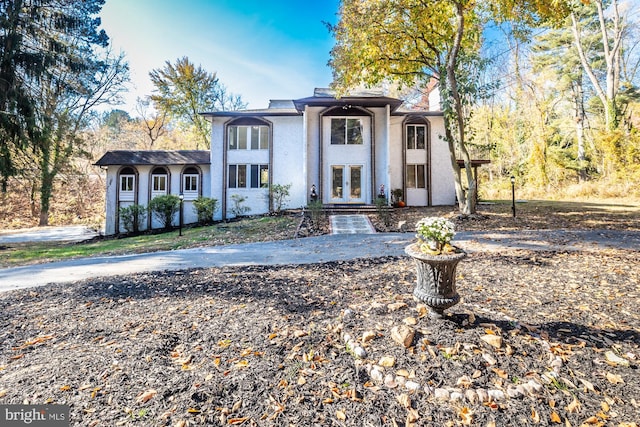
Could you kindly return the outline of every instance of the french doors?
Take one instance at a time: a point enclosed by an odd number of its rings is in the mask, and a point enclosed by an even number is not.
[[[343,165],[332,164],[331,166],[330,181],[330,203],[364,203],[363,185],[366,182],[364,177],[365,171],[364,165],[355,165],[351,164]]]

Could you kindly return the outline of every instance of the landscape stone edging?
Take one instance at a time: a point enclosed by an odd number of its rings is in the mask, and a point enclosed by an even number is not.
[[[385,368],[377,364],[367,363],[364,366],[370,379],[377,385],[383,385],[388,389],[403,387],[408,393],[417,393],[424,392],[426,396],[432,396],[435,400],[454,402],[461,402],[465,400],[471,404],[496,402],[502,402],[509,399],[529,397],[536,399],[542,398],[541,394],[544,390],[544,385],[534,379],[530,379],[527,383],[509,386],[504,390],[498,389],[470,388],[466,389],[458,387],[432,387],[427,384],[423,385],[400,375],[394,375],[390,373],[384,374]],[[341,331],[341,338],[345,345],[346,351],[356,358],[360,364],[369,356],[366,349],[359,344],[350,333],[344,331],[344,323],[339,323],[337,329]],[[547,384],[552,384],[559,376],[560,369],[563,365],[562,357],[556,355],[554,356],[548,343],[540,338],[531,336],[537,341],[554,357],[551,363],[552,370],[541,375],[541,380]],[[349,308],[344,312],[352,313]]]

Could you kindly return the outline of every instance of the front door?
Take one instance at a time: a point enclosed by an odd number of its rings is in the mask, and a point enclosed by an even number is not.
[[[340,204],[344,203],[357,204],[367,203],[371,198],[371,132],[370,128],[371,118],[364,116],[328,116],[323,118],[323,203],[334,204]]]
[[[364,178],[364,169],[363,165],[331,165],[331,186],[330,203],[364,203],[363,188],[363,183],[366,182]]]

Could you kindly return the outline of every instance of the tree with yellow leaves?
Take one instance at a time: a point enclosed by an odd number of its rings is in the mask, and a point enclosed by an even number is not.
[[[333,85],[338,95],[346,94],[349,89],[361,85],[374,86],[390,79],[402,86],[425,85],[433,77],[438,79],[445,126],[445,139],[449,146],[451,163],[454,171],[457,198],[461,214],[473,214],[476,210],[477,184],[472,172],[471,161],[467,145],[471,138],[468,129],[471,107],[476,99],[482,95],[483,88],[476,77],[482,63],[480,51],[484,26],[490,21],[516,20],[530,26],[558,22],[571,11],[566,0],[497,0],[491,3],[472,0],[342,0],[340,8],[338,24],[329,27],[337,39],[329,60],[335,74]],[[457,162],[458,153],[463,159],[468,188],[463,187],[462,171]]]

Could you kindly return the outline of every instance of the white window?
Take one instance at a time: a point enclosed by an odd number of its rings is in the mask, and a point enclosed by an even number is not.
[[[167,176],[165,175],[153,175],[152,178],[152,190],[154,193],[157,192],[166,192],[167,186]]]
[[[356,118],[331,118],[331,145],[359,145],[363,144],[362,129],[362,124],[360,119]]]
[[[189,175],[185,174],[184,176],[183,174],[183,191],[186,192],[197,193],[199,190],[199,175],[187,174]]]
[[[256,125],[258,126],[230,126],[228,129],[228,150],[267,150],[269,147],[269,126]]]
[[[182,191],[187,194],[195,194],[199,193],[199,185],[200,175],[198,170],[194,167],[188,167],[183,171],[182,178]]]
[[[135,175],[121,175],[120,178],[120,191],[121,193],[128,192],[134,192],[135,184]]]
[[[406,130],[407,130],[406,139],[406,149],[426,149],[426,125],[407,125]]]
[[[228,166],[228,188],[268,188],[269,178],[269,169],[268,165],[264,164],[246,165],[242,164],[234,165],[233,164]]]
[[[406,166],[406,182],[407,188],[415,188],[426,189],[426,164],[410,164]]]

